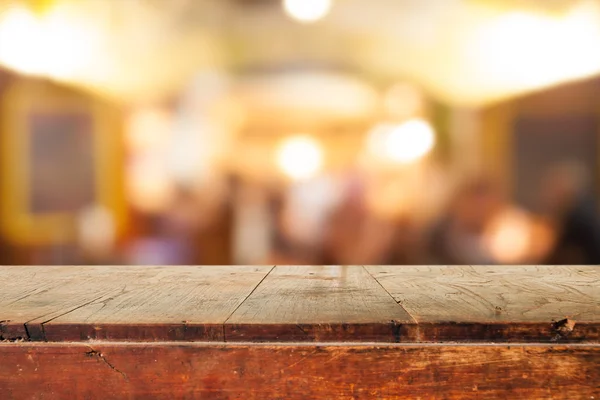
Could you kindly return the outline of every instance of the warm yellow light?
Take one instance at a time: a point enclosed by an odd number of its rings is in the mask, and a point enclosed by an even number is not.
[[[398,83],[390,88],[385,94],[383,101],[385,109],[389,117],[402,119],[415,117],[423,113],[424,105],[424,100],[420,91],[414,86],[404,83]]]
[[[168,174],[164,167],[159,160],[151,159],[144,161],[139,161],[130,167],[127,173],[127,193],[128,201],[136,208],[145,212],[152,213],[164,211],[170,204],[173,197],[174,189],[172,183]]]
[[[301,22],[314,22],[324,17],[330,11],[332,0],[284,0],[283,3],[284,9],[289,16]]]
[[[87,252],[99,256],[110,254],[113,249],[114,242],[116,238],[116,229],[114,217],[109,209],[99,204],[85,208],[78,217],[78,234],[80,246]]]
[[[504,213],[497,218],[492,224],[490,229],[487,234],[487,245],[492,255],[498,262],[508,264],[523,262],[527,261],[532,245],[532,225],[530,219],[522,212],[512,210]]]
[[[420,119],[413,119],[398,125],[393,125],[385,124],[377,126],[370,134],[368,147],[371,153],[388,161],[396,163],[408,163],[413,162],[423,157],[431,151],[435,144],[435,134],[433,129],[429,123]]]
[[[320,144],[315,140],[307,136],[295,136],[284,141],[279,148],[277,154],[277,164],[284,174],[294,179],[304,179],[312,177],[321,169],[323,161],[323,156]]]
[[[529,87],[546,85],[562,81],[566,79],[587,76],[600,70],[600,41],[599,6],[592,3],[583,2],[563,17],[537,15],[532,13],[516,12],[505,14],[492,23],[486,25],[477,35],[478,45],[474,53],[479,58],[480,68],[499,85],[513,85]]]
[[[26,74],[43,75],[59,78],[70,78],[90,61],[91,53],[97,38],[89,28],[82,23],[76,23],[75,19],[69,16],[66,9],[57,8],[43,16],[37,16],[27,9],[14,6],[0,13],[0,63],[10,68]]]
[[[15,6],[3,11],[0,15],[0,62],[11,68],[27,74],[36,74],[42,72],[42,59],[38,48],[39,46],[38,42],[42,36],[40,26],[35,16],[25,8]]]
[[[171,115],[164,109],[157,107],[143,107],[136,110],[129,116],[126,133],[126,143],[131,154],[126,173],[127,193],[129,202],[136,208],[145,212],[153,213],[163,211],[169,206],[172,199],[174,190],[172,178],[168,169],[166,151],[172,128]]]
[[[44,64],[45,72],[50,76],[58,78],[71,78],[92,62],[93,51],[99,39],[93,30],[89,28],[81,21],[76,20],[74,17],[70,17],[66,10],[57,9],[48,14],[42,22],[42,33],[45,38],[41,43],[46,47],[46,51],[42,53],[44,56]]]
[[[127,146],[133,151],[142,151],[160,148],[165,146],[172,128],[171,116],[167,111],[156,108],[139,109],[132,113],[128,121],[126,136]]]

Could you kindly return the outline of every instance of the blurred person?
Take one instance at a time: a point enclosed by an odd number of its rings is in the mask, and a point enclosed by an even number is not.
[[[429,237],[429,262],[440,264],[458,265],[467,264],[495,264],[495,259],[486,242],[485,234],[490,224],[502,208],[503,204],[499,191],[493,181],[486,177],[479,177],[469,181],[461,187],[451,201],[447,211],[434,225]]]
[[[169,225],[166,221],[164,215],[152,214],[153,215],[140,214],[135,216],[135,235],[126,245],[123,253],[125,263],[133,265],[174,265],[187,264],[189,258],[187,245],[176,238],[172,238],[164,234],[165,229],[165,225]]]
[[[324,243],[324,263],[336,265],[371,265],[375,264],[384,265],[396,265],[417,263],[416,251],[419,247],[415,245],[417,238],[412,220],[408,217],[395,219],[385,218],[374,214],[367,206],[364,196],[364,188],[358,180],[351,184],[346,197],[333,211],[329,216]]]
[[[170,245],[164,247],[174,253],[170,255],[173,264],[203,264],[202,259],[203,253],[202,242],[198,237],[212,220],[216,216],[214,210],[208,210],[204,209],[199,194],[191,188],[182,185],[178,185],[173,199],[168,209],[164,212],[160,227],[160,233],[161,241]]]
[[[592,183],[589,173],[583,166],[577,163],[565,163],[550,170],[542,183],[542,202],[555,229],[556,233],[555,241],[549,254],[545,261],[546,264],[577,264],[600,265],[600,222],[592,190]]]
[[[392,251],[396,232],[394,223],[368,214],[368,212],[358,213],[345,204],[333,214],[328,229],[328,234],[325,244],[325,264],[342,265],[365,264],[395,264],[391,260]]]
[[[117,232],[114,217],[109,209],[99,204],[95,204],[82,209],[77,218],[77,242],[81,260],[80,262],[87,265],[105,265],[114,264],[119,262],[119,257],[117,249]]]
[[[339,201],[341,181],[334,175],[323,174],[304,180],[294,182],[285,187],[278,212],[277,229],[279,236],[278,249],[286,251],[288,256],[293,257],[303,264],[320,264],[323,256],[323,245],[327,229],[328,219],[332,209],[336,207]]]
[[[228,207],[227,198],[228,192],[215,181],[210,191],[193,188],[183,185],[177,185],[171,202],[167,208],[160,213],[152,215],[140,214],[136,222],[138,231],[133,240],[129,245],[126,254],[128,262],[132,264],[169,265],[188,265],[192,264],[209,265],[227,264],[229,260],[229,250],[226,245],[229,240]]]
[[[422,233],[422,229],[411,216],[406,215],[398,217],[394,221],[395,231],[390,245],[390,249],[386,252],[387,258],[383,264],[392,265],[417,265],[425,263]]]
[[[367,243],[365,232],[371,232],[381,237],[378,242],[381,247],[383,243],[381,236],[386,236],[388,240],[391,235],[389,228],[387,230],[380,226],[373,220],[369,221],[366,211],[363,204],[352,199],[348,199],[343,202],[330,214],[326,228],[326,233],[324,241],[324,254],[325,264],[336,265],[341,265],[367,263],[370,264],[373,258],[371,254],[378,251],[372,243]]]
[[[270,214],[274,222],[271,233],[271,251],[267,259],[264,263],[271,265],[301,265],[318,264],[317,250],[308,246],[303,246],[295,241],[290,230],[293,229],[294,220],[286,213],[286,204],[285,197],[282,193],[278,193],[271,196],[269,203]]]
[[[358,254],[364,245],[361,241],[361,233],[365,218],[365,202],[363,196],[364,187],[360,179],[353,175],[345,191],[345,195],[340,203],[332,210],[327,219],[323,247],[324,264],[335,265],[341,265],[357,263],[359,258]]]

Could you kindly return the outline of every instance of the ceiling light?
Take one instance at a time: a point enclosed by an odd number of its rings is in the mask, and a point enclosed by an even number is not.
[[[313,22],[322,19],[330,10],[332,4],[332,0],[283,0],[283,6],[286,13],[292,18],[304,23]]]
[[[321,147],[317,141],[307,136],[295,136],[285,140],[278,149],[277,156],[277,164],[284,174],[293,179],[306,179],[312,177],[322,168],[323,156]]]

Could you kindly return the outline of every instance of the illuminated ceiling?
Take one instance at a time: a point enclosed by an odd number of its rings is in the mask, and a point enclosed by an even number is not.
[[[198,71],[222,69],[237,73],[288,71],[292,68],[319,68],[354,72],[376,83],[387,84],[400,79],[410,79],[440,99],[454,104],[479,105],[557,83],[600,73],[600,5],[598,1],[534,0],[336,0],[326,18],[311,24],[302,24],[287,18],[277,0],[61,0],[41,11],[46,19],[53,13],[57,15],[52,26],[59,26],[55,47],[49,46],[47,56],[54,61],[23,57],[21,53],[28,40],[16,38],[15,28],[7,29],[0,16],[0,59],[9,52],[24,64],[51,65],[53,70],[45,73],[57,78],[85,85],[133,102],[158,99],[176,92]],[[69,69],[56,60],[70,60]],[[0,0],[6,9],[11,0]]]

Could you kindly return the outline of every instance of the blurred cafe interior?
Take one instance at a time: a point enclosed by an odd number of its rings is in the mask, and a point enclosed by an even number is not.
[[[600,264],[600,220],[597,213],[600,182],[600,2],[593,0],[0,0],[0,264],[134,264],[138,265],[319,264]]]

